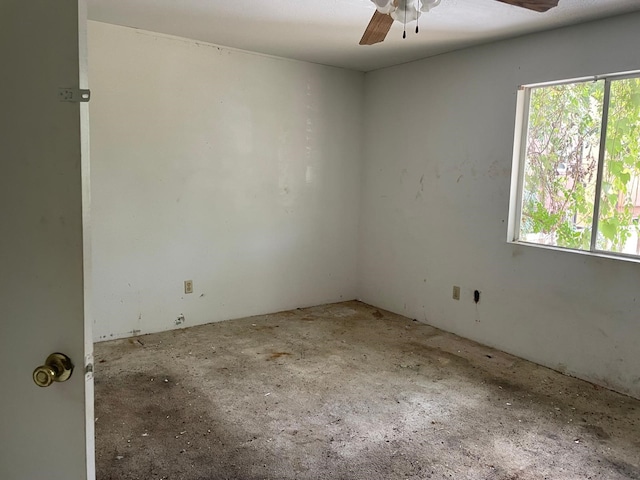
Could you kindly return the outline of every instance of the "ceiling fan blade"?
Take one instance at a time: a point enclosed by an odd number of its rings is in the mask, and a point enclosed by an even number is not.
[[[558,5],[559,0],[496,0],[508,4],[524,8],[538,12],[545,12],[554,7]]]
[[[394,21],[390,15],[386,14],[382,14],[376,10],[373,15],[359,43],[361,45],[371,45],[382,42],[386,37]]]

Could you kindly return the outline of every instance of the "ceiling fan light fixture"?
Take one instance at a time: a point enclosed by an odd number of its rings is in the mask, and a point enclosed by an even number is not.
[[[414,21],[418,19],[421,13],[418,9],[416,3],[418,2],[412,2],[409,1],[405,2],[400,2],[400,5],[390,14],[393,19],[402,23],[408,23]]]
[[[396,7],[394,4],[394,0],[371,0],[374,4],[379,12],[383,14],[389,14],[394,11]]]
[[[441,3],[441,0],[371,0],[376,7],[377,11],[382,14],[389,14],[395,20],[404,23],[405,21],[405,11],[406,13],[406,22],[416,21],[420,16],[422,12],[428,12],[433,8],[437,6]]]
[[[441,0],[422,0],[421,11],[424,12],[428,12],[433,8],[437,7],[440,4]]]

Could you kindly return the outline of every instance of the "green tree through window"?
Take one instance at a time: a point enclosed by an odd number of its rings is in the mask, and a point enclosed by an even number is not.
[[[640,77],[592,81],[528,88],[528,112],[524,150],[519,240],[528,242],[582,250],[602,251],[635,255],[640,254],[640,239],[638,227],[640,212]],[[601,148],[602,129],[605,125],[604,148]]]

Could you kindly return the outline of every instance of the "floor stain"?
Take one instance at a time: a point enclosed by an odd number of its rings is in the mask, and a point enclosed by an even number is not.
[[[288,352],[274,352],[272,353],[271,353],[268,359],[268,360],[272,360],[285,356],[289,356],[292,354]]]

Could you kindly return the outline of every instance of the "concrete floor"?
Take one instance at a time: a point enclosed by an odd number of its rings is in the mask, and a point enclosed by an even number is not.
[[[489,479],[502,480],[555,479],[640,479],[640,402],[399,316],[354,301],[207,325],[96,345],[96,449],[98,480],[155,479],[198,480],[239,479]]]

